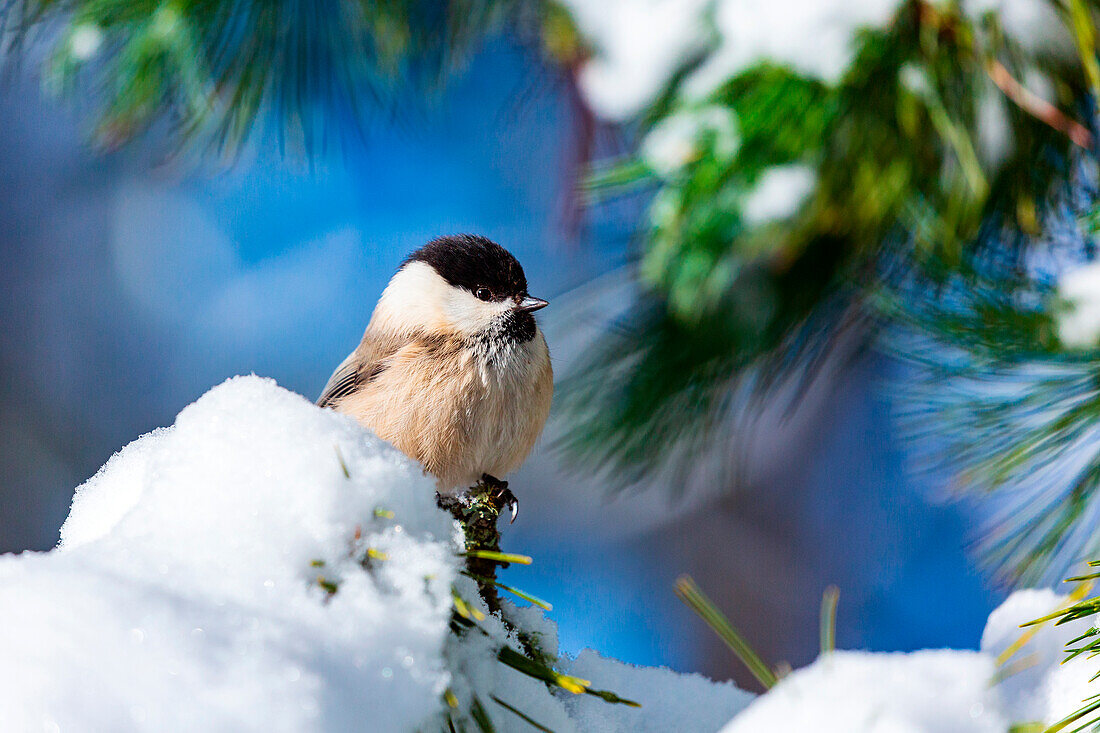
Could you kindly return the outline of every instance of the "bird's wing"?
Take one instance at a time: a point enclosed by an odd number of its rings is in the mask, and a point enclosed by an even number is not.
[[[322,407],[332,406],[348,395],[368,384],[387,368],[390,358],[408,342],[399,339],[372,337],[368,334],[358,348],[354,351],[339,365],[330,378],[316,404]]]
[[[331,376],[316,403],[318,406],[325,407],[331,406],[348,394],[355,390],[359,382],[359,362],[357,358],[358,351],[353,351],[337,368]]]

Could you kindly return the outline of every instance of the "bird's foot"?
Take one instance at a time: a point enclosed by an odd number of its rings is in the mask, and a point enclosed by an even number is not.
[[[487,474],[482,474],[481,481],[489,491],[489,495],[495,505],[501,508],[508,506],[510,513],[510,524],[513,523],[518,515],[519,505],[518,500],[513,493],[508,487],[508,482],[497,478]]]

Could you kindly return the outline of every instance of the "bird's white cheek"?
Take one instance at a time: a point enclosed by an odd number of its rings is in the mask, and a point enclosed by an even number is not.
[[[458,294],[447,301],[446,311],[448,319],[456,330],[466,335],[475,335],[483,332],[491,326],[493,322],[509,310],[509,306],[503,303],[483,302],[471,295]]]

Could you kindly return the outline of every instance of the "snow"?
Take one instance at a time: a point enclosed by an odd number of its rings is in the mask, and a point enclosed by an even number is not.
[[[748,733],[763,730],[812,730],[824,733],[858,731],[865,733],[1004,733],[1011,725],[1038,721],[1050,725],[1081,707],[1082,701],[1097,692],[1089,680],[1097,670],[1097,661],[1080,658],[1063,665],[1065,643],[1084,632],[1095,619],[1085,619],[1056,627],[1052,622],[1022,630],[1020,625],[1040,618],[1068,605],[1071,599],[1048,590],[1017,590],[991,614],[982,636],[980,651],[934,650],[903,653],[834,652],[789,675],[731,720],[722,733]]]
[[[746,198],[743,207],[743,212],[746,222],[755,226],[775,220],[787,218],[794,214],[812,191],[817,181],[815,170],[807,166],[798,164],[792,164],[768,168]]]
[[[1091,348],[1100,344],[1100,262],[1093,262],[1068,271],[1059,278],[1057,291],[1060,298],[1066,301],[1067,307],[1057,318],[1057,329],[1059,338],[1066,347],[1073,348]]]
[[[939,733],[1004,733],[1008,727],[998,708],[997,694],[988,686],[994,671],[992,660],[984,654],[967,651],[937,650],[909,653],[834,652],[787,676],[722,729],[723,733],[751,733],[768,730],[811,730],[821,733],[893,733],[925,731]]]
[[[1056,324],[1058,336],[1063,345],[1071,349],[1085,349],[1100,346],[1100,260],[1069,270],[1058,279],[1057,294],[1066,303],[1066,307],[1058,314]]]
[[[715,21],[722,38],[720,48],[688,82],[690,94],[706,95],[729,78],[764,60],[788,66],[802,75],[832,83],[838,82],[853,60],[856,49],[856,34],[861,28],[885,26],[897,9],[899,0],[787,0],[783,2],[758,3],[751,0],[720,0],[716,6]]]
[[[559,668],[561,672],[592,682],[593,689],[608,690],[638,703],[640,707],[608,703],[595,696],[564,693],[549,696],[543,684],[493,660],[492,643],[509,639],[509,634],[496,617],[489,616],[483,624],[490,636],[471,639],[455,655],[456,682],[451,687],[461,700],[475,693],[481,701],[490,701],[497,698],[518,709],[541,725],[560,733],[640,733],[676,730],[686,733],[715,733],[735,714],[742,710],[756,696],[736,688],[731,682],[716,683],[700,675],[680,674],[667,669],[639,667],[603,657],[590,650],[583,651],[575,659],[563,658]],[[534,632],[543,651],[554,654],[557,648],[556,629],[536,608],[519,609],[505,602],[505,612],[525,629]],[[529,730],[516,724],[518,716],[498,705],[491,711],[499,730]]]
[[[644,711],[561,690],[551,694],[546,685],[496,661],[499,647],[522,648],[514,632],[484,606],[471,579],[458,575],[460,532],[449,515],[436,508],[434,482],[414,463],[345,416],[320,408],[264,379],[239,376],[215,388],[180,413],[173,426],[149,433],[123,449],[77,491],[58,549],[0,558],[0,730],[315,731],[437,729],[444,726],[444,691],[450,690],[464,712],[476,695],[499,731],[522,729],[527,725],[493,698],[500,699],[556,731],[644,730],[649,721],[684,720],[687,730],[715,731],[752,697],[730,685],[661,670],[640,669],[589,654],[559,661],[559,668],[646,706]],[[557,654],[557,628],[536,608],[503,603],[507,616],[554,658]],[[482,612],[481,633],[451,633],[452,589]],[[708,705],[697,712],[686,702],[694,697]]]
[[[579,79],[582,91],[597,115],[617,122],[635,116],[655,100],[684,61],[701,52],[708,52],[703,63],[685,79],[684,91],[688,99],[700,99],[737,74],[763,61],[785,65],[802,75],[835,85],[852,64],[860,29],[886,27],[901,5],[900,0],[782,0],[767,3],[741,0],[565,0],[579,28],[596,52],[582,67]],[[1040,0],[970,0],[963,4],[966,14],[978,21],[988,12],[996,12],[1006,33],[1027,51],[1071,58],[1075,47],[1065,25],[1051,3]]]
[[[69,40],[70,50],[74,58],[82,61],[86,61],[92,58],[101,46],[103,39],[103,33],[97,25],[90,23],[80,23],[74,29]]]
[[[1009,105],[1004,94],[990,82],[983,86],[977,101],[977,118],[976,127],[978,151],[984,163],[991,169],[999,168],[1007,159],[1013,147],[1014,140],[1009,115]]]
[[[1066,642],[1085,632],[1096,619],[1082,619],[1056,626],[1053,621],[1023,630],[1020,625],[1046,616],[1070,604],[1071,600],[1048,589],[1030,589],[1015,592],[990,615],[981,640],[981,651],[996,657],[1022,638],[1026,642],[1003,660],[1009,672],[998,685],[1007,712],[1015,722],[1039,721],[1051,725],[1080,708],[1084,700],[1098,692],[1089,680],[1100,668],[1095,660],[1082,656],[1064,664]]]
[[[710,143],[710,152],[715,158],[725,161],[731,160],[736,153],[739,145],[736,117],[730,109],[716,105],[707,105],[697,109],[687,109],[679,111],[662,120],[647,134],[641,145],[641,155],[652,169],[665,178],[672,177],[704,152],[706,143]]]
[[[633,667],[590,651],[557,660],[557,670],[641,704],[639,709],[548,686],[497,661],[500,647],[522,650],[519,628],[550,658],[558,658],[557,629],[537,608],[502,603],[505,619],[489,613],[472,580],[458,574],[460,537],[451,518],[435,506],[434,485],[414,463],[355,423],[257,377],[237,377],[215,388],[180,413],[174,425],[145,435],[121,451],[77,491],[58,549],[0,558],[0,730],[125,731],[314,731],[435,729],[443,725],[444,691],[452,693],[459,715],[478,700],[498,731],[525,730],[527,725],[508,705],[555,731],[684,731],[742,733],[766,730],[969,733],[1006,732],[1010,723],[1060,720],[1091,694],[1095,660],[1079,659],[1062,666],[1063,646],[1094,620],[1022,631],[1018,627],[1069,602],[1050,591],[1018,591],[990,616],[979,651],[936,650],[907,653],[834,652],[787,676],[759,698],[725,683],[663,669]],[[451,633],[452,590],[470,603],[482,633]]]
[[[582,91],[595,112],[606,119],[623,120],[636,115],[656,97],[680,64],[693,53],[702,50],[706,38],[703,15],[712,0],[565,0],[564,4],[569,9],[581,32],[595,47],[595,55],[583,65],[578,80]]]
[[[853,60],[855,34],[863,26],[884,26],[896,11],[899,0],[864,0],[855,3],[838,0],[787,0],[783,2],[760,3],[747,0],[565,0],[581,32],[594,45],[596,54],[583,65],[579,80],[582,91],[598,116],[619,121],[638,114],[662,91],[682,62],[708,47],[711,34],[707,15],[713,12],[713,22],[718,34],[717,48],[687,82],[688,96],[703,97],[730,77],[763,60],[784,64],[805,75],[835,83]]]
[[[217,387],[179,414],[175,425],[131,443],[78,491],[57,551],[3,558],[0,562],[0,714],[6,730],[228,730],[353,730],[369,720],[379,729],[408,729],[436,710],[449,677],[441,657],[451,609],[450,586],[457,570],[449,520],[434,507],[434,486],[414,464],[343,416],[322,410],[264,379],[237,378]],[[358,559],[368,546],[386,553],[390,559],[366,570]],[[340,585],[332,599],[315,581],[320,573]],[[374,516],[378,507],[394,512],[393,521]]]
[[[640,703],[640,708],[607,705],[592,696],[573,696],[565,701],[580,731],[629,731],[639,733],[664,733],[668,731],[717,731],[735,714],[741,711],[756,697],[752,694],[738,689],[730,682],[716,683],[703,676],[680,674],[664,668],[641,668],[603,657],[591,650],[585,650],[566,668],[570,674],[590,680],[599,680],[602,685]]]
[[[962,4],[964,12],[976,20],[988,13],[995,13],[1005,33],[1027,51],[1033,53],[1050,53],[1066,59],[1073,58],[1074,43],[1065,24],[1060,17],[1053,4],[1042,0],[968,0]]]

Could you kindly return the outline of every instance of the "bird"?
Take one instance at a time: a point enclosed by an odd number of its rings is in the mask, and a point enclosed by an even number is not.
[[[467,233],[436,238],[410,254],[401,264],[378,300],[359,346],[335,369],[316,404],[349,415],[422,465],[435,478],[440,496],[452,496],[479,482],[495,488],[499,499],[510,507],[514,523],[519,503],[501,478],[522,465],[547,421],[553,395],[553,373],[547,342],[532,313],[547,306],[549,301],[530,296],[523,267],[507,249],[485,237]]]

